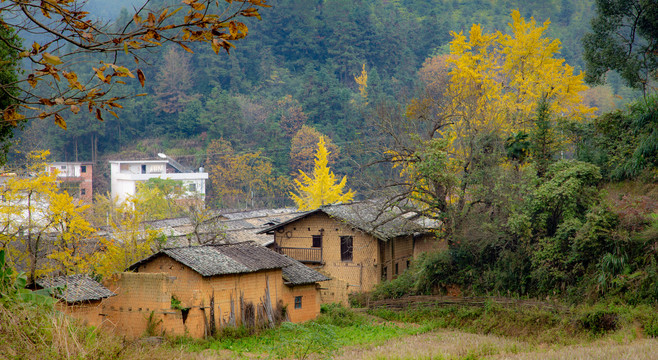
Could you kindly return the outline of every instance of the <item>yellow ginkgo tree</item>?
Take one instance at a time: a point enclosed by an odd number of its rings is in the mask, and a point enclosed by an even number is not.
[[[505,152],[498,150],[505,145],[503,140],[517,134],[532,134],[537,128],[537,111],[540,101],[545,100],[548,113],[555,119],[568,119],[572,121],[586,121],[596,110],[583,104],[582,94],[587,88],[583,81],[584,74],[574,74],[574,69],[559,58],[560,40],[545,37],[549,22],[538,24],[533,18],[527,21],[514,9],[507,33],[484,31],[480,25],[474,24],[468,33],[452,33],[449,55],[430,58],[419,72],[423,89],[419,98],[412,100],[403,119],[392,121],[387,131],[395,143],[384,152],[388,159],[398,170],[401,181],[397,184],[403,197],[415,201],[427,215],[439,215],[446,225],[462,214],[467,214],[472,204],[492,203],[483,197],[492,194],[480,186],[484,179],[492,183],[493,170],[504,162]],[[567,139],[559,139],[555,142],[565,143]]]
[[[85,218],[87,206],[59,189],[56,173],[46,171],[48,151],[34,151],[28,154],[26,167],[2,174],[3,182],[0,188],[0,247],[7,250],[10,265],[25,270],[29,283],[33,283],[38,277],[50,274],[67,274],[85,272],[90,268],[90,250],[95,230]]]
[[[315,163],[312,176],[308,176],[307,174],[300,170],[301,180],[295,180],[296,193],[292,191],[290,194],[300,210],[312,210],[322,206],[339,202],[348,202],[352,200],[354,196],[354,191],[350,190],[343,192],[346,185],[347,178],[344,176],[341,181],[337,183],[335,175],[328,166],[328,157],[330,153],[326,148],[324,137],[320,137],[318,144],[318,149],[315,158]]]

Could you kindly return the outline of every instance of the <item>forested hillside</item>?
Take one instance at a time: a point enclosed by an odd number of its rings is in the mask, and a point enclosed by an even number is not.
[[[584,67],[580,38],[589,28],[593,1],[485,1],[481,0],[445,1],[411,0],[403,1],[275,0],[270,8],[262,10],[262,21],[250,18],[248,36],[227,56],[217,55],[199,45],[192,55],[174,43],[142,55],[147,88],[143,89],[136,83],[118,90],[121,95],[148,93],[122,103],[124,108],[117,111],[118,118],[106,115],[102,123],[85,111],[67,118],[68,130],[64,131],[50,121],[33,121],[22,135],[21,149],[41,148],[50,149],[54,159],[62,161],[94,161],[102,174],[107,159],[152,157],[161,151],[192,167],[217,165],[219,148],[246,158],[230,161],[234,163],[257,157],[271,165],[271,170],[257,187],[233,189],[234,194],[254,193],[259,206],[285,205],[291,178],[303,164],[294,161],[295,153],[313,151],[319,134],[307,134],[313,129],[329,137],[329,143],[336,144],[334,170],[341,175],[347,174],[359,194],[367,188],[360,182],[359,167],[374,160],[370,144],[378,140],[376,109],[383,104],[398,108],[401,112],[418,90],[419,70],[431,56],[449,53],[450,31],[467,33],[473,23],[480,23],[485,30],[509,31],[510,11],[517,8],[525,18],[533,17],[540,23],[550,19],[547,36],[561,40],[560,56],[578,72]],[[585,100],[605,110],[612,109],[633,95],[613,76],[609,85],[590,91]],[[367,77],[367,93],[361,93],[355,79],[365,70]],[[115,20],[117,28],[129,22],[128,10],[123,9]],[[108,183],[99,177],[95,189],[106,192]],[[107,7],[99,6],[100,16],[106,18],[112,15]],[[370,169],[368,177],[378,176],[383,169]],[[226,139],[221,147],[212,141]],[[163,0],[148,5],[156,9]],[[236,187],[243,183],[237,175]],[[209,146],[216,153],[207,155]],[[306,125],[306,133],[297,134]],[[217,202],[217,206],[234,206]]]

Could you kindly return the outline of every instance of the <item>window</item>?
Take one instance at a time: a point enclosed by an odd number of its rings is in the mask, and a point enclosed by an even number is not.
[[[86,195],[86,189],[85,188],[81,188],[81,195]]]
[[[397,275],[399,274],[399,264],[397,263],[395,263],[394,270],[394,274]]]
[[[196,190],[196,184],[192,183],[191,185],[190,183],[188,187],[190,192],[195,192]]]
[[[302,307],[302,296],[296,296],[294,300],[294,308],[297,309],[301,309]]]
[[[353,259],[353,237],[351,236],[342,236],[340,237],[341,241],[341,261],[352,261]]]
[[[410,267],[410,260],[406,260],[406,269],[409,269]]]
[[[142,174],[146,174],[147,168],[147,166],[145,165],[141,165],[141,172]]]
[[[86,173],[86,166],[84,165],[83,164],[80,168],[80,172],[82,173]]]
[[[313,235],[312,238],[312,247],[315,248],[321,248],[322,246],[322,235]]]
[[[387,266],[384,266],[382,269],[382,280],[387,280]]]

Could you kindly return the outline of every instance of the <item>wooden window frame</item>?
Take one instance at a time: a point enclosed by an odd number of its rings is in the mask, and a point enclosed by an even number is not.
[[[353,236],[341,236],[340,239],[340,243],[341,261],[346,262],[352,262],[354,257],[353,250]]]
[[[322,248],[323,242],[322,235],[312,235],[312,248]]]

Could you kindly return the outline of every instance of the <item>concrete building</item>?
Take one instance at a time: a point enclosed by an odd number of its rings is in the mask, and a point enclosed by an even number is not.
[[[121,202],[136,194],[137,183],[147,181],[153,178],[169,179],[181,181],[187,195],[191,197],[198,196],[204,201],[206,189],[205,185],[208,178],[208,173],[202,171],[202,169],[198,172],[193,172],[183,167],[176,163],[168,157],[161,160],[141,160],[119,161],[110,161],[111,173],[111,196]]]
[[[60,188],[68,192],[73,197],[81,200],[86,203],[91,203],[93,199],[93,163],[87,162],[54,162],[46,166],[46,170],[49,174],[57,172],[57,178],[60,184]]]

